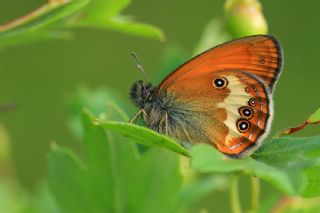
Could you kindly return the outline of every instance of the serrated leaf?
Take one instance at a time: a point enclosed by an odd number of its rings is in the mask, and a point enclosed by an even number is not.
[[[253,158],[264,162],[271,165],[281,167],[293,167],[293,168],[310,166],[310,164],[315,163],[319,160],[320,156],[320,136],[316,136],[314,137],[284,137],[274,138],[265,142],[252,156]]]
[[[266,142],[263,146],[252,155],[252,157],[258,160],[266,163],[284,171],[290,176],[291,182],[295,185],[297,193],[305,197],[312,197],[320,195],[320,180],[319,176],[320,166],[320,136],[313,137],[301,137],[297,138],[291,137],[284,137],[276,138]]]
[[[320,135],[315,137],[306,137],[302,138],[284,137],[277,138],[266,142],[263,146],[252,155],[253,158],[257,159],[282,170],[286,170],[290,176],[293,182],[295,177],[299,176],[297,187],[298,193],[305,197],[312,197],[320,195],[320,178],[319,174],[320,170]]]
[[[120,134],[129,138],[138,143],[140,143],[147,146],[157,146],[166,148],[174,152],[181,154],[185,156],[190,156],[189,152],[175,141],[163,135],[157,133],[157,132],[153,131],[148,128],[133,124],[123,122],[105,121],[98,121],[97,123],[104,128],[120,133]]]
[[[289,177],[285,173],[270,166],[261,162],[255,160],[251,158],[241,159],[243,160],[236,159],[232,159],[225,156],[221,153],[209,145],[203,144],[199,144],[194,147],[191,152],[192,159],[191,166],[196,170],[202,172],[214,172],[218,173],[225,172],[223,173],[234,172],[243,172],[244,174],[256,176],[267,181],[273,185],[277,188],[285,192],[290,194],[294,194],[294,188],[290,182]]]
[[[135,145],[124,138],[107,133],[101,126],[95,125],[92,121],[92,115],[86,113],[83,115],[84,129],[84,163],[81,163],[77,157],[68,150],[56,149],[51,153],[49,160],[49,183],[54,196],[63,212],[133,212],[147,213],[152,212],[159,213],[172,211],[177,200],[182,181],[179,170],[179,160],[178,156],[165,150],[154,149],[150,149],[141,155],[137,151]]]
[[[265,142],[264,145],[251,156],[245,159],[230,159],[208,145],[201,145],[197,146],[192,149],[192,167],[202,172],[226,172],[238,172],[250,175],[256,176],[268,182],[278,189],[287,194],[294,195],[300,195],[306,197],[320,196],[320,180],[319,176],[320,156],[320,136],[315,137],[299,138],[276,138]]]
[[[61,209],[65,212],[72,212],[85,213],[89,208],[94,212],[95,208],[96,207],[87,202],[94,194],[94,193],[89,183],[89,178],[84,166],[80,161],[73,153],[66,149],[58,149],[54,151],[49,155],[48,177],[51,191],[55,197],[57,203]]]

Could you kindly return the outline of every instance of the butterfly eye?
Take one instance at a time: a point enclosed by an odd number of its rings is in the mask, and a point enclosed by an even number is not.
[[[256,106],[256,100],[253,98],[251,98],[248,103],[250,103],[248,104],[252,107]]]
[[[242,107],[239,109],[239,113],[241,117],[248,119],[248,120],[252,118],[254,113],[253,114],[253,109],[249,107]]]
[[[143,92],[143,96],[146,97],[150,96],[149,95],[149,91],[145,90]]]
[[[220,89],[225,88],[227,86],[228,82],[226,78],[222,77],[220,78],[216,78],[213,82],[214,87]]]
[[[247,120],[243,119],[241,119],[237,121],[237,128],[239,132],[243,133],[249,130],[250,128],[250,124]]]

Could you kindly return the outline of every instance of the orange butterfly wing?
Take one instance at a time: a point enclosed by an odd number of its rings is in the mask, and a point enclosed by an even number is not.
[[[190,113],[186,116],[192,118],[192,123],[196,123],[196,129],[188,131],[184,131],[185,136],[181,135],[180,138],[188,139],[192,143],[207,143],[212,144],[220,151],[231,156],[237,157],[257,146],[269,128],[272,112],[272,103],[271,92],[282,68],[282,52],[278,41],[273,36],[268,36],[258,35],[232,41],[209,50],[192,59],[188,62],[181,66],[164,80],[159,86],[158,92],[168,94],[174,97],[176,102],[188,106]],[[223,88],[218,88],[214,81],[222,79],[226,83]]]
[[[164,89],[168,87],[183,78],[192,78],[194,76],[217,71],[230,69],[235,70],[245,70],[259,77],[271,92],[282,68],[282,50],[278,41],[275,37],[268,35],[255,35],[231,41],[210,49],[195,57],[179,67],[160,83],[160,89]]]

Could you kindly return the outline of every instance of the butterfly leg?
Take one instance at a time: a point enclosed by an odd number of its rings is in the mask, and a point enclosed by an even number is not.
[[[147,118],[147,114],[143,108],[141,109],[144,117]]]
[[[158,132],[162,132],[161,133],[166,135],[167,137],[168,135],[168,114],[166,111],[163,117],[162,117],[160,121],[158,126],[159,130]],[[164,128],[163,126],[164,124]]]
[[[134,123],[132,122],[138,121],[136,120],[140,117],[141,113],[145,113],[146,112],[142,109],[140,109],[134,117],[130,119],[129,123]]]
[[[166,111],[165,116],[165,135],[168,136],[168,114]]]

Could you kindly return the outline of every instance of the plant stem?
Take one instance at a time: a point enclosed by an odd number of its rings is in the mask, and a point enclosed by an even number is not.
[[[239,191],[238,187],[239,181],[239,176],[237,174],[233,174],[231,178],[230,193],[230,195],[231,209],[233,213],[242,213],[241,208],[239,196]]]
[[[63,5],[69,3],[69,0],[49,0],[46,4],[36,9],[29,13],[14,20],[2,25],[0,25],[0,32],[4,32],[20,26],[29,22],[30,22],[36,18],[47,13],[52,10],[53,10],[58,7]]]
[[[259,205],[260,195],[260,183],[258,178],[252,176],[251,179],[251,207],[250,212],[255,212]]]

